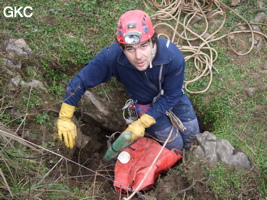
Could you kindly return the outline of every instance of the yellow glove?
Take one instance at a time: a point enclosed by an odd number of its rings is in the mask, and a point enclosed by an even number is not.
[[[59,117],[57,123],[58,130],[58,134],[59,138],[61,141],[64,140],[66,146],[71,149],[73,148],[76,140],[77,134],[77,130],[76,126],[72,121],[71,119],[73,115],[75,108],[76,107],[65,103],[63,103],[61,109],[59,113]]]
[[[130,132],[132,133],[131,140],[128,142],[134,141],[141,137],[143,137],[145,133],[145,128],[147,128],[156,123],[155,119],[149,115],[147,114],[143,114],[139,119],[131,123],[128,127],[124,132]]]

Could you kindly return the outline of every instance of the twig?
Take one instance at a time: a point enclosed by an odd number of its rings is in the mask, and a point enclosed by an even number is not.
[[[1,175],[4,182],[12,198],[13,198],[13,194],[12,191],[11,191],[7,181],[0,167],[0,175]]]
[[[107,99],[109,103],[111,102],[106,92],[106,91],[102,85],[101,86],[101,87],[104,92]]]
[[[43,178],[39,181],[37,185],[39,185],[51,172],[51,170],[52,172],[54,168],[61,162],[63,158],[61,157],[59,161],[49,170]]]

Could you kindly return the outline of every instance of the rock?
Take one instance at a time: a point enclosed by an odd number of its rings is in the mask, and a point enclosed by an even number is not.
[[[234,148],[228,141],[218,138],[214,135],[209,132],[205,131],[206,132],[197,135],[196,138],[198,144],[197,148],[193,150],[193,151],[195,155],[208,160],[213,163],[217,162],[221,162],[228,165],[232,165],[239,168],[244,168],[246,169],[250,167],[250,163],[248,158],[244,153],[240,152],[234,153]]]
[[[247,88],[246,87],[245,92],[248,97],[253,97],[254,95],[258,90],[258,88],[256,87],[249,87],[251,88]]]
[[[204,19],[205,18],[201,15],[195,15],[192,19],[193,22],[196,23]]]
[[[241,2],[241,0],[231,0],[230,3],[231,6],[238,6]]]
[[[251,39],[253,38],[249,38],[249,42],[255,42],[254,43],[255,46],[256,44],[257,46],[258,42],[255,38],[254,41]]]
[[[79,148],[84,148],[88,143],[91,139],[90,137],[85,135],[81,133],[81,140],[78,140],[77,138],[77,142],[76,146]]]
[[[259,25],[251,25],[251,26],[253,30],[258,32],[262,32],[262,31]]]
[[[218,19],[212,19],[208,22],[211,24],[216,26],[220,26],[222,24],[222,20]]]
[[[246,26],[242,25],[239,25],[242,23],[238,23],[238,29],[242,31],[247,30]]]
[[[14,62],[6,58],[3,58],[2,61],[3,65],[4,65],[13,70],[16,70],[21,69],[21,65],[22,65],[20,61],[17,63]]]
[[[105,100],[99,99],[90,91],[86,91],[82,98],[82,99],[79,103],[78,109],[77,111],[82,113],[83,119],[89,123],[92,123],[92,120],[97,123],[103,128],[107,129],[111,131],[122,131],[125,127],[125,122],[122,116],[122,112],[115,112],[118,110],[114,110],[114,106],[112,103],[113,99],[112,98],[110,102],[105,102]]]
[[[234,34],[228,34],[229,39],[234,40],[235,38]]]
[[[259,22],[263,21],[266,16],[265,12],[260,12],[258,13],[257,13],[254,20],[256,21],[254,22]]]
[[[231,160],[232,159],[228,159],[232,156],[234,149],[228,141],[217,138],[216,145],[217,143],[216,151],[218,155],[220,160],[224,163],[226,164],[230,164]]]
[[[19,75],[15,77],[10,80],[7,86],[7,88],[11,91],[16,91],[18,87],[22,84],[25,84],[25,82],[21,80],[20,76]]]
[[[195,155],[199,156],[201,158],[205,158],[205,154],[201,146],[197,146],[195,150],[194,148],[194,151]]]
[[[3,69],[3,70],[6,74],[14,76],[19,74],[18,70],[20,70],[22,66],[22,64],[21,60],[27,58],[28,58],[32,51],[31,50],[24,40],[21,38],[19,39],[11,39],[4,41],[4,48],[6,52],[5,55],[7,55],[8,58],[4,58],[0,59],[0,62],[5,66]]]
[[[264,63],[263,67],[262,65],[261,68],[263,70],[267,70],[267,63]]]
[[[218,12],[214,11],[216,10],[213,10],[209,11],[206,15],[206,16],[208,20],[212,20],[212,19],[220,17],[221,14],[218,15]]]
[[[205,33],[202,37],[205,39],[208,39],[206,38],[211,39],[215,39],[215,36],[211,36],[209,33]]]
[[[259,9],[266,9],[265,6],[266,5],[265,0],[257,0],[256,3],[257,1],[257,5]]]
[[[206,39],[211,35],[209,33],[205,33],[202,37],[205,39]]]
[[[10,91],[16,91],[19,86],[23,86],[32,87],[38,90],[41,90],[45,92],[49,92],[48,91],[43,85],[43,83],[37,80],[34,80],[30,82],[23,82],[25,81],[21,80],[20,75],[17,75],[17,76],[11,79],[10,80],[10,81],[7,86]]]
[[[32,52],[28,45],[26,43],[22,38],[18,39],[10,39],[7,41],[5,41],[5,45],[6,45],[5,49],[8,54],[13,57],[17,56],[24,57],[22,58],[28,57],[31,53]]]
[[[10,70],[7,68],[1,68],[0,70],[1,74],[2,72],[6,74],[7,75],[9,76],[7,77],[13,77],[17,74],[19,73],[15,73]],[[6,77],[6,76],[5,75],[5,77]]]
[[[205,157],[212,162],[217,162],[218,160],[218,158],[216,152],[216,138],[213,134],[209,134],[209,132],[205,132],[200,136],[202,137],[199,137],[200,133],[196,138],[198,143],[203,145],[200,145],[202,149],[203,152],[200,153],[200,157],[202,155],[206,155],[203,157]],[[200,149],[197,150],[200,151]]]
[[[249,161],[247,156],[242,152],[237,152],[237,154],[233,155],[232,156],[229,164],[232,165],[233,165],[238,168],[242,168],[247,169],[250,167],[250,161]]]
[[[30,87],[37,88],[35,89],[41,90],[47,92],[49,91],[43,86],[43,83],[37,80],[33,80],[33,81],[23,84],[26,85]]]

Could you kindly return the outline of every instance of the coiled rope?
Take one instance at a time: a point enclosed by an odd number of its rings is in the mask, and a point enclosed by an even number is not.
[[[249,54],[252,50],[255,44],[255,34],[258,34],[267,40],[267,36],[261,32],[253,29],[252,25],[261,25],[266,26],[267,24],[259,23],[251,23],[238,14],[237,12],[221,2],[220,0],[204,0],[200,1],[196,0],[162,0],[161,2],[157,0],[144,0],[146,8],[154,13],[150,18],[160,21],[153,27],[156,29],[161,26],[169,29],[173,32],[171,37],[165,33],[158,33],[159,37],[164,37],[172,41],[184,53],[186,53],[185,60],[186,61],[193,59],[193,61],[196,72],[194,76],[191,80],[185,80],[185,90],[191,93],[205,93],[209,88],[213,79],[213,70],[217,71],[213,64],[217,60],[218,56],[216,49],[212,47],[211,43],[227,37],[228,44],[234,53],[241,56]],[[239,33],[251,34],[251,43],[249,48],[246,52],[236,50],[232,43],[231,36],[235,34],[241,34]],[[228,9],[244,22],[236,25],[229,29],[227,33],[222,34],[221,31],[225,24],[227,18],[224,9]],[[189,90],[188,85],[199,80],[203,77],[209,77],[209,80],[204,89],[196,91]],[[210,29],[211,20],[219,17],[221,19],[219,27],[213,33],[209,33]],[[192,23],[199,24],[197,23],[204,20],[204,27],[197,31],[203,30],[200,34],[195,31]],[[236,31],[233,29],[244,25],[248,27],[248,30]],[[244,45],[248,43],[248,41],[243,41]],[[194,44],[198,41],[198,45]],[[222,36],[215,36],[220,34]],[[199,21],[195,20],[199,18]]]

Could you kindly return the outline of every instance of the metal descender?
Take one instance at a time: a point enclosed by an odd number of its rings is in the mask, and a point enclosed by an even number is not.
[[[137,120],[139,116],[138,117],[138,113],[134,104],[134,101],[132,99],[128,99],[130,100],[127,100],[123,108],[122,107],[123,113],[123,117],[125,120],[127,125],[128,124],[129,124]]]
[[[187,129],[186,128],[178,117],[170,110],[165,112],[167,113],[166,114],[170,119],[172,123],[172,125],[176,127],[179,131],[183,132]]]

